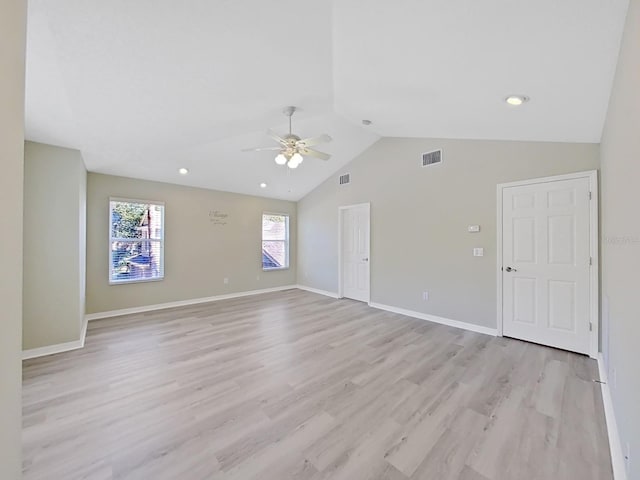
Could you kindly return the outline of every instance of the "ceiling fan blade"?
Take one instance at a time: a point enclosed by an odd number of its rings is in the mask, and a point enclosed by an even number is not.
[[[275,151],[282,150],[282,146],[276,146],[272,147],[264,147],[252,148],[242,149],[241,151],[245,152],[260,151]]]
[[[270,129],[270,130],[267,131],[267,135],[283,145],[288,145],[288,144],[287,140],[286,140]]]
[[[301,154],[304,156],[308,155],[309,156],[315,157],[325,161],[330,159],[331,157],[332,156],[326,153],[311,149],[306,148],[302,150],[301,149]]]
[[[326,134],[324,134],[317,137],[314,137],[300,140],[296,143],[300,144],[304,144],[307,148],[309,146],[313,146],[322,143],[326,143],[332,141],[332,137]]]

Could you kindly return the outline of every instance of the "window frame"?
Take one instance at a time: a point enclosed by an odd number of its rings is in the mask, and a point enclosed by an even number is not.
[[[110,196],[108,200],[108,268],[108,281],[109,285],[117,285],[137,283],[143,283],[163,281],[165,276],[165,203],[161,201],[138,199],[122,197],[112,197]],[[162,276],[152,278],[113,280],[111,271],[112,267],[113,256],[112,243],[115,241],[130,241],[133,243],[135,239],[112,237],[112,210],[111,206],[112,202],[144,204],[162,206],[161,221],[161,239],[150,239],[151,242],[160,242],[160,264],[162,267]]]
[[[278,271],[286,270],[290,269],[290,215],[289,213],[262,211],[260,227],[261,230],[260,257],[261,268],[263,272]],[[286,221],[286,229],[285,227],[286,234],[284,240],[265,240],[271,242],[283,242],[285,245],[285,266],[277,267],[265,268],[262,259],[262,243],[265,242],[264,237],[264,232],[263,228],[264,218],[265,215],[280,216],[285,217]]]

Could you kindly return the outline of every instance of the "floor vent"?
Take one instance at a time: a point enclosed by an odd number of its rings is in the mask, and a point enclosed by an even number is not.
[[[350,175],[349,173],[345,173],[345,174],[340,175],[339,180],[339,185],[343,186],[349,184],[350,182]]]
[[[424,167],[439,164],[443,162],[442,155],[442,149],[424,153],[422,156],[422,166]]]

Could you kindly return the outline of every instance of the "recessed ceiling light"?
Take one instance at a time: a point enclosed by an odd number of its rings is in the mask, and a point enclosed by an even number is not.
[[[371,120],[363,119],[362,122],[363,125],[368,126],[372,124],[372,121]]]
[[[528,101],[529,101],[529,97],[528,97],[524,95],[510,95],[506,97],[505,101],[510,105],[515,106],[519,106]]]
[[[182,175],[186,175],[190,172],[189,171],[187,168],[181,167],[183,168],[179,168],[178,172]]]
[[[267,184],[263,182],[263,183],[260,184],[261,189],[262,188],[266,188],[267,186]]]

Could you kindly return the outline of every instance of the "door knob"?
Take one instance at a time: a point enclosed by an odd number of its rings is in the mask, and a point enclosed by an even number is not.
[[[368,262],[369,259],[367,258],[363,258],[362,261]]]
[[[508,268],[507,266],[505,270],[508,272],[514,272],[518,271],[516,269],[509,266]]]

